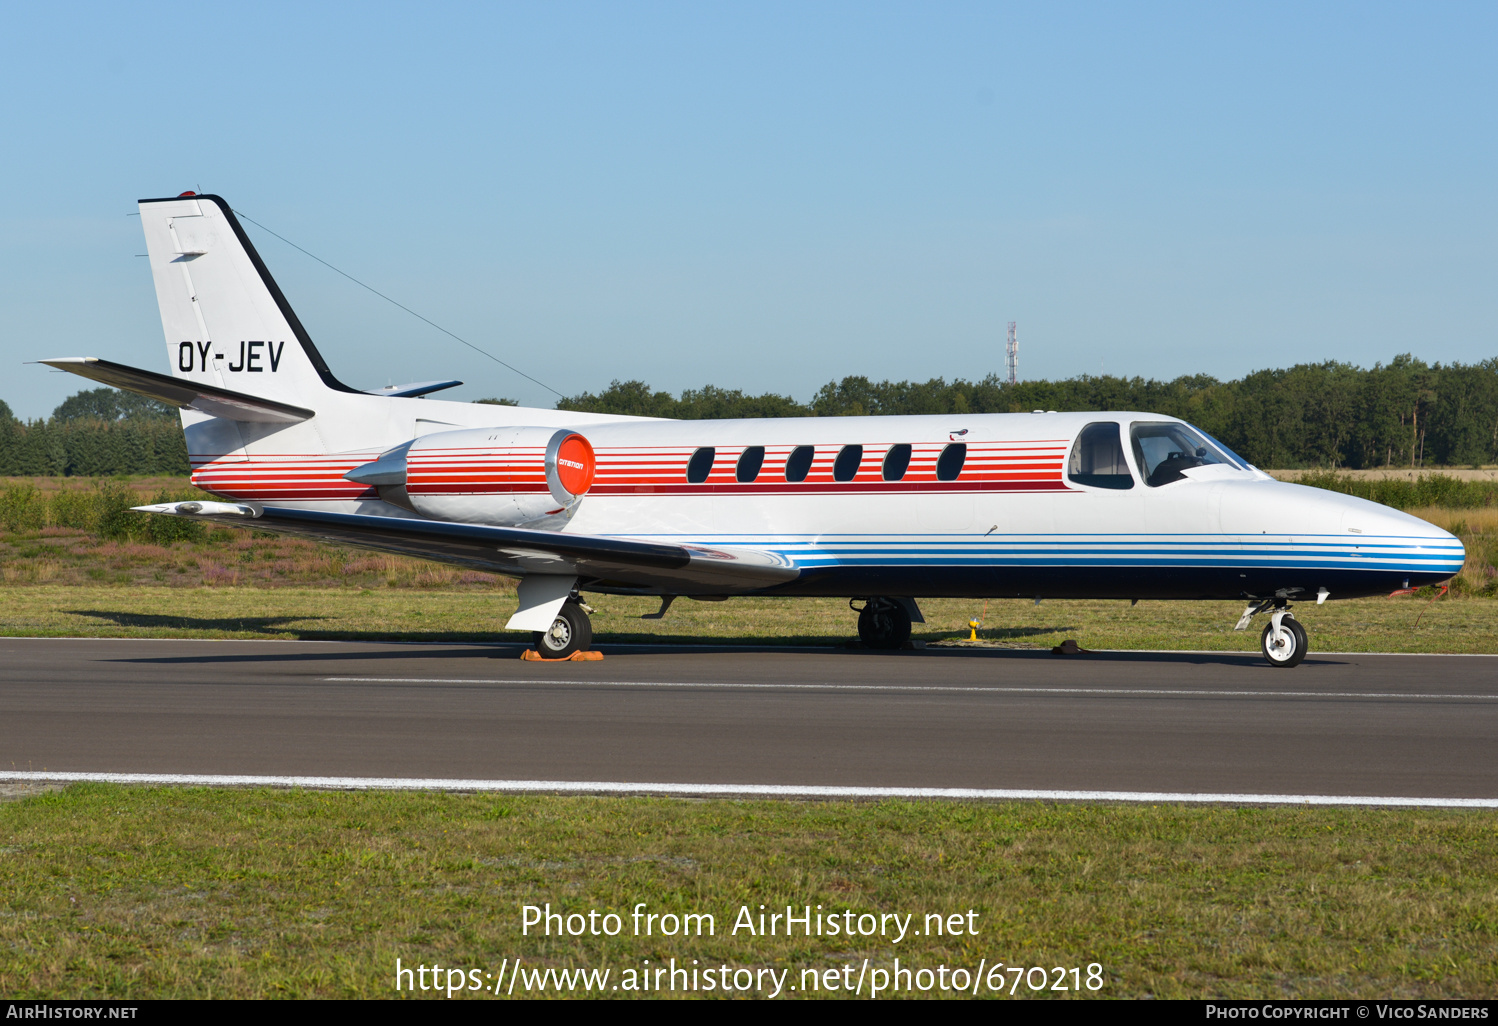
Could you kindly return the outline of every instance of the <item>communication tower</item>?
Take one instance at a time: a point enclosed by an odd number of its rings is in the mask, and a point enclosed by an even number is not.
[[[1013,384],[1017,383],[1017,367],[1018,355],[1017,326],[1015,321],[1008,322],[1007,331],[1006,359],[1008,383]]]

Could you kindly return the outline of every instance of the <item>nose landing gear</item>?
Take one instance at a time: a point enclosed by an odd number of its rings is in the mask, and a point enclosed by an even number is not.
[[[1308,639],[1306,631],[1287,609],[1275,613],[1261,634],[1261,650],[1270,664],[1277,667],[1293,667],[1303,660],[1308,650]]]
[[[1275,610],[1261,635],[1261,650],[1265,658],[1272,666],[1284,668],[1294,667],[1303,661],[1309,650],[1307,632],[1291,612],[1287,596],[1278,595],[1247,607],[1234,629],[1244,631],[1255,614]]]

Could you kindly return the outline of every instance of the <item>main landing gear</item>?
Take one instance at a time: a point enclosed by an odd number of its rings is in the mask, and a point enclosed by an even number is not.
[[[870,649],[890,650],[899,649],[909,640],[912,629],[911,617],[905,606],[897,600],[883,597],[863,598],[864,605],[861,609],[853,604],[859,599],[850,599],[849,608],[859,613],[858,622],[859,637],[863,644]]]
[[[1247,607],[1234,630],[1244,630],[1253,616],[1259,613],[1274,610],[1261,635],[1261,649],[1265,658],[1272,666],[1284,668],[1294,667],[1303,661],[1308,652],[1308,635],[1304,628],[1294,616],[1286,598],[1278,596]]]
[[[549,659],[562,659],[588,647],[592,640],[591,622],[588,614],[593,610],[575,596],[564,603],[549,630],[533,632],[535,649],[543,657]]]

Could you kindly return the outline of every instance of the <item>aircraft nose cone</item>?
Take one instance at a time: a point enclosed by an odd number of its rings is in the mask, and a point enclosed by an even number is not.
[[[1397,564],[1400,571],[1410,573],[1405,585],[1437,583],[1461,572],[1466,558],[1465,545],[1454,534],[1428,521],[1409,513],[1360,499],[1343,497],[1344,511],[1340,523],[1349,538],[1366,539],[1373,547],[1370,552],[1383,552]]]
[[[1380,535],[1394,535],[1425,539],[1447,543],[1457,540],[1453,534],[1430,522],[1403,511],[1362,500],[1355,500],[1355,504],[1344,501],[1344,508],[1341,520],[1342,528],[1351,534]]]

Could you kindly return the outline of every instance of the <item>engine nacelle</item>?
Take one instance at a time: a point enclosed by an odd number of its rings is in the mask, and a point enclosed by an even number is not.
[[[592,483],[596,465],[594,451],[585,436],[567,429],[532,427],[498,427],[439,432],[421,436],[346,474],[347,479],[375,487],[382,499],[434,520],[502,526],[561,527],[571,518]]]

